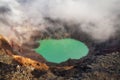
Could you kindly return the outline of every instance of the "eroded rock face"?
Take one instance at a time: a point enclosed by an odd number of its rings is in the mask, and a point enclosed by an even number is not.
[[[32,51],[30,51],[26,50],[26,53],[24,49],[24,52],[23,50],[21,51],[15,51],[14,48],[13,49],[11,45],[9,45],[9,44],[1,35],[0,38],[0,48],[1,54],[5,55],[5,54],[7,55],[2,57],[4,58],[0,60],[3,60],[3,62],[7,60],[9,63],[9,60],[11,61],[13,60],[10,60],[12,57],[12,59],[20,64],[24,65],[25,66],[31,66],[37,69],[44,70],[48,70],[48,66],[45,64],[43,63],[45,63],[45,59],[43,58],[39,55],[38,56],[38,58],[34,56],[35,55],[34,54],[38,54],[36,53],[33,52],[33,53],[33,55],[31,55],[29,53],[31,53]],[[39,59],[37,60],[39,61],[35,60],[34,59],[34,58],[32,60],[32,56],[33,57],[35,57],[35,59]],[[24,53],[25,54],[28,54],[29,54],[25,56]],[[23,52],[23,54],[20,53]],[[31,57],[31,60],[30,58],[28,57]],[[20,49],[22,49],[21,47]],[[8,61],[7,59],[8,57]]]
[[[25,48],[24,50],[24,48],[19,46],[18,44],[12,43],[12,44],[7,41],[1,34],[0,36],[0,49],[6,53],[10,55],[14,55],[12,54],[17,55],[19,55],[25,57],[30,58],[37,61],[42,62],[44,62],[45,64],[46,61],[43,57],[35,52],[35,51],[28,49]]]

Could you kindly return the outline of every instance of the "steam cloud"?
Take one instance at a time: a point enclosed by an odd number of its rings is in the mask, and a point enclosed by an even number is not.
[[[18,43],[23,44],[25,44],[30,41],[31,36],[35,36],[40,34],[39,31],[46,32],[44,31],[50,32],[46,29],[51,28],[49,29],[53,31],[53,34],[55,30],[60,28],[61,29],[64,31],[76,32],[80,35],[78,37],[82,35],[81,32],[85,34],[90,37],[87,39],[90,39],[96,42],[103,42],[113,38],[118,38],[119,40],[120,24],[120,8],[119,10],[120,1],[118,0],[72,0],[0,0],[0,34],[5,35],[8,39],[9,40],[13,40]],[[32,43],[31,41],[31,45],[35,43],[37,41],[33,41]],[[65,25],[67,25],[67,29],[66,27]],[[38,32],[38,33],[36,32],[37,30]]]

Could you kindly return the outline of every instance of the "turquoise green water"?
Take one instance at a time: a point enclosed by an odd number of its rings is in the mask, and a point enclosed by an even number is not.
[[[46,40],[41,40],[40,43],[40,47],[36,49],[37,52],[41,54],[45,59],[46,57],[46,60],[50,62],[59,63],[67,60],[71,58],[72,59],[78,59],[82,58],[82,57],[87,55],[89,50],[88,49],[86,45],[79,41],[72,39],[62,39],[58,40],[52,39],[48,39]]]

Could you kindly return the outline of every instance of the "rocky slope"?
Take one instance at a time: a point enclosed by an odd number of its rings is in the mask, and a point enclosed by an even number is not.
[[[117,49],[113,51],[111,50],[105,51],[101,51],[101,54],[95,54],[99,52],[95,52],[91,54],[93,55],[89,55],[81,59],[77,60],[69,60],[60,64],[49,63],[45,61],[45,60],[43,57],[35,58],[30,57],[29,53],[32,53],[32,56],[34,56],[33,53],[35,53],[28,50],[23,50],[19,52],[14,50],[8,43],[4,38],[0,37],[0,80],[120,80],[120,53],[118,47]],[[23,54],[24,52],[24,56]]]

